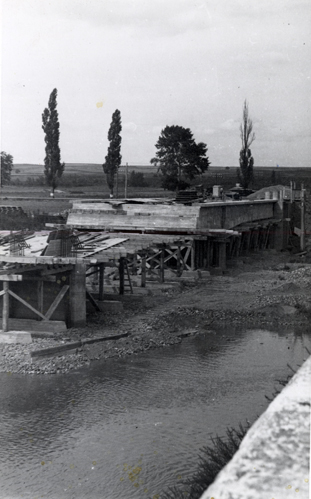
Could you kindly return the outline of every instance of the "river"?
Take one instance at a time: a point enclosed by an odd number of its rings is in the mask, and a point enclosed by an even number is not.
[[[290,371],[288,364],[295,370],[308,356],[305,346],[311,351],[311,335],[301,332],[253,329],[241,330],[228,328],[184,339],[181,344],[136,355],[123,359],[111,359],[94,363],[88,368],[64,375],[34,375],[0,374],[1,418],[1,435],[0,458],[1,482],[0,499],[40,498],[55,499],[132,499],[160,497],[162,491],[195,472],[199,449],[210,442],[210,436],[225,435],[226,427],[253,422],[266,408],[269,403],[264,395],[271,396],[278,380],[286,378]]]

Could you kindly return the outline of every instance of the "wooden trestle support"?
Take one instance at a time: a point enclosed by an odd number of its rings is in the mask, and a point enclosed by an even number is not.
[[[2,297],[2,330],[7,331],[13,327],[17,320],[30,320],[37,325],[37,330],[55,331],[55,328],[70,326],[83,326],[86,322],[86,299],[98,310],[102,310],[98,302],[104,301],[105,267],[114,267],[115,276],[119,284],[118,294],[133,293],[132,276],[140,276],[140,287],[145,287],[148,279],[164,282],[166,268],[180,277],[184,272],[205,269],[218,268],[225,271],[227,260],[249,252],[274,247],[277,236],[277,220],[272,220],[241,225],[234,231],[216,231],[212,234],[204,235],[188,235],[170,242],[156,242],[144,248],[133,248],[129,251],[118,249],[111,259],[106,255],[102,259],[64,258],[50,258],[49,263],[46,257],[33,258],[21,257],[3,257],[3,263],[8,262],[0,271],[0,278],[3,282],[3,289],[0,293]],[[87,287],[87,279],[94,274],[97,285],[96,296]],[[22,305],[23,311],[15,311]],[[13,308],[11,301],[17,303]],[[13,317],[9,315],[13,310]]]

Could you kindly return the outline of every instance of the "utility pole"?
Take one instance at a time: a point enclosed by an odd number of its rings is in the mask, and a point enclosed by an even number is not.
[[[300,250],[303,251],[305,250],[305,193],[304,184],[301,184],[301,224],[300,243]]]
[[[128,182],[128,163],[126,163],[125,168],[125,199],[127,198],[127,194]]]

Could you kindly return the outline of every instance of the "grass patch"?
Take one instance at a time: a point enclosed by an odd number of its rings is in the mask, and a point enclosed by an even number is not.
[[[232,458],[239,448],[242,441],[250,426],[244,427],[240,424],[238,429],[228,428],[226,432],[226,438],[217,436],[211,439],[211,445],[203,447],[200,451],[198,466],[197,470],[192,477],[184,480],[180,486],[172,487],[160,495],[161,499],[199,499],[203,493],[214,481],[217,475]]]

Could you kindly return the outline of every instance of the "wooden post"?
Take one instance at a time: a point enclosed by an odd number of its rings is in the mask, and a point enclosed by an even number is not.
[[[218,253],[219,263],[218,263],[221,270],[225,270],[226,268],[226,242],[224,241],[218,241]]]
[[[4,290],[3,299],[2,322],[2,326],[3,332],[7,332],[8,331],[9,311],[9,282],[5,281],[3,283],[3,292]]]
[[[181,270],[181,250],[180,245],[178,242],[177,249],[177,276],[180,277],[182,273]]]
[[[132,265],[132,273],[133,275],[137,275],[137,254],[136,252],[133,256]]]
[[[104,299],[104,271],[105,267],[104,264],[101,263],[99,267],[99,301],[103,301]]]
[[[43,314],[44,301],[43,298],[43,280],[41,280],[37,282],[37,290],[38,306],[38,310]],[[39,317],[38,315],[38,320],[42,320]]]
[[[124,295],[124,257],[121,257],[119,260],[119,293],[120,295]]]
[[[303,251],[305,250],[305,195],[304,184],[301,184],[301,224],[300,243],[300,250]]]
[[[191,254],[191,270],[195,270],[195,240],[192,241]]]
[[[160,258],[160,283],[163,283],[164,281],[164,260],[165,252],[164,248],[162,248]]]
[[[141,287],[146,287],[146,257],[147,256],[143,255],[141,257]]]
[[[77,263],[71,272],[70,277],[70,323],[71,327],[80,327],[86,325],[86,267],[85,263]]]

